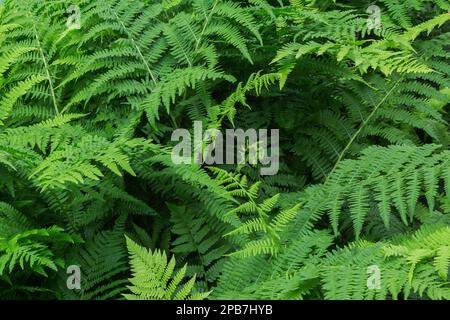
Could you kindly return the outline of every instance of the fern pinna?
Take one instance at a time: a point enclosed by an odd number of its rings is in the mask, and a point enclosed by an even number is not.
[[[0,298],[9,299],[450,299],[449,269],[450,257],[450,170],[448,14],[450,7],[446,1],[383,0],[370,7],[367,1],[253,0],[7,0],[0,2]],[[194,121],[201,121],[204,128],[223,130],[235,128],[280,129],[280,168],[277,175],[261,176],[259,164],[175,164],[171,158],[173,130],[193,127]],[[81,272],[79,286],[69,287],[67,270],[76,265]]]

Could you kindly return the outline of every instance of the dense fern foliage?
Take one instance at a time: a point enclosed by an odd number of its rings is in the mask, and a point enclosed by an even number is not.
[[[447,1],[411,0],[350,1],[306,0],[4,0],[0,5],[0,299],[450,299],[450,179],[449,80],[450,6]],[[182,127],[193,133],[195,122],[201,122],[204,129],[279,129],[279,171],[274,175],[261,175],[262,164],[177,164],[172,161],[172,132]],[[79,287],[68,286],[69,269],[75,265],[81,272]],[[374,26],[374,8],[380,11]]]

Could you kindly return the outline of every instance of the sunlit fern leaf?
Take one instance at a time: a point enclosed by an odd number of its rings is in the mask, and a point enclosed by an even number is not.
[[[159,251],[152,252],[140,246],[127,237],[126,241],[130,256],[130,263],[133,276],[130,280],[132,285],[128,287],[132,293],[123,295],[127,300],[187,300],[185,299],[200,300],[205,299],[210,293],[196,293],[192,291],[195,281],[195,276],[183,284],[186,271],[186,266],[175,272],[175,258],[173,257],[168,261],[166,254]]]

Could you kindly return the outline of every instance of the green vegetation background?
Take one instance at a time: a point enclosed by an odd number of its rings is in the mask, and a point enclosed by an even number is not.
[[[417,0],[342,1],[322,0],[235,1],[227,0],[6,0],[0,7],[0,298],[10,299],[449,299],[450,220],[449,45],[449,2]],[[280,172],[273,176],[260,176],[260,165],[174,165],[171,160],[171,134],[175,128],[192,128],[194,121],[202,121],[204,128],[280,128]],[[81,267],[81,289],[71,290],[66,285],[68,265]],[[374,3],[380,10],[381,28],[368,28],[368,18],[377,11],[365,11]],[[372,282],[372,270],[380,270],[380,283]],[[72,28],[80,8],[80,28]]]

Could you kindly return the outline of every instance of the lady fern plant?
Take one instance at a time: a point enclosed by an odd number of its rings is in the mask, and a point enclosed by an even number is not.
[[[448,21],[450,7],[445,1],[383,0],[376,3],[381,18],[374,28],[368,1],[164,0],[4,0],[0,5],[0,298],[9,299],[449,299],[450,197]],[[280,169],[276,176],[260,176],[260,164],[175,164],[171,158],[173,130],[193,127],[193,121],[201,121],[205,128],[223,130],[235,128],[280,129]],[[77,265],[81,271],[80,286],[67,286],[67,269]],[[379,270],[379,281],[369,287],[370,270]],[[79,19],[79,26],[71,28],[69,21]]]

